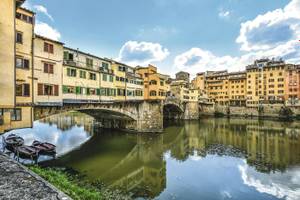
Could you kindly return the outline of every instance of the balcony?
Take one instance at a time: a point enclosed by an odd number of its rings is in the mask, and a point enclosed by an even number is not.
[[[102,72],[110,74],[114,74],[114,70],[101,67],[99,67],[99,71]]]
[[[73,66],[76,67],[77,65],[77,63],[75,61],[71,60],[64,60],[63,63],[65,65]]]

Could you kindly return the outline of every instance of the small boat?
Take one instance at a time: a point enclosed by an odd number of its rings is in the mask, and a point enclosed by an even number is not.
[[[24,139],[21,137],[14,134],[11,134],[9,135],[5,138],[3,140],[5,148],[9,150],[10,151],[15,152],[15,148],[23,145],[24,143]]]
[[[56,146],[52,144],[45,142],[35,141],[32,143],[32,147],[34,147],[38,149],[39,150],[39,154],[44,155],[55,155],[56,153]]]
[[[33,161],[38,159],[39,155],[39,150],[37,148],[30,146],[24,145],[22,146],[16,147],[15,156],[17,156],[18,160],[20,158],[25,159],[29,159],[29,158]]]

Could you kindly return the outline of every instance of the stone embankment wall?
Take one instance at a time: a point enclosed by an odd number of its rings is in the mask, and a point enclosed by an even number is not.
[[[200,115],[209,115],[220,114],[228,116],[249,117],[266,117],[275,118],[279,117],[279,113],[281,109],[281,108],[285,106],[281,104],[264,104],[266,105],[262,105],[260,109],[256,107],[245,107],[231,106],[211,105],[200,105]],[[300,115],[300,107],[293,107],[289,106],[293,113],[294,118],[295,117]]]

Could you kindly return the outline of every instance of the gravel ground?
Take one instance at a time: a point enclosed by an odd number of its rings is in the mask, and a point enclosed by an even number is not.
[[[11,159],[5,155],[0,153],[0,199],[7,200],[11,199],[20,200],[20,199],[25,200],[69,200],[72,199],[60,191],[43,179],[32,172],[22,165]]]

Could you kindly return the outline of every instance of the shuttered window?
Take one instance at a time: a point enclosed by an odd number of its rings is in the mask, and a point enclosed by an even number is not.
[[[54,96],[59,96],[59,86],[58,85],[54,85]]]
[[[30,96],[30,84],[17,84],[16,87],[16,96],[22,96],[26,97]]]
[[[54,72],[54,68],[53,64],[49,63],[44,63],[44,73],[46,73],[53,74]]]
[[[23,84],[23,90],[24,88],[23,95],[24,96],[30,96],[30,85],[28,84]]]
[[[50,96],[59,96],[59,85],[54,85],[46,84],[38,83],[38,95],[43,96],[41,95]]]
[[[43,95],[43,84],[39,83],[38,84],[38,95]]]
[[[44,43],[44,52],[52,53],[53,54],[54,53],[54,49],[53,44],[52,44],[45,42]]]

